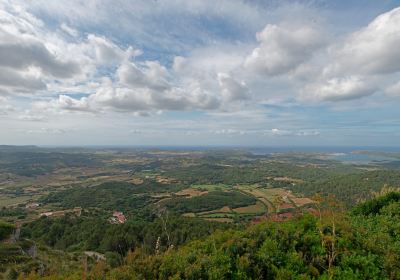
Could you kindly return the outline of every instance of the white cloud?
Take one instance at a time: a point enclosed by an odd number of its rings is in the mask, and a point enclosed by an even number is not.
[[[400,8],[396,8],[388,12],[381,14],[365,27],[347,36],[343,40],[332,46],[327,54],[326,63],[321,67],[320,74],[313,76],[314,81],[304,87],[301,93],[300,99],[304,101],[343,101],[361,98],[371,95],[376,92],[385,91],[389,95],[396,95],[396,85],[386,86],[389,75],[400,71],[400,54],[399,50],[400,42]]]
[[[92,112],[89,102],[87,97],[83,97],[79,99],[75,99],[65,95],[61,95],[56,99],[49,101],[41,101],[33,103],[33,110],[36,112],[60,112],[65,111],[74,112]]]
[[[376,18],[366,27],[350,35],[341,46],[334,50],[335,58],[335,63],[329,67],[326,71],[331,71],[335,73],[344,73],[373,74],[385,74],[400,71],[400,54],[399,50],[400,42],[400,7],[382,14]]]
[[[20,132],[31,134],[51,134],[56,135],[61,134],[65,134],[67,131],[63,129],[51,128],[42,128],[38,129],[35,129],[22,131]]]
[[[273,135],[283,136],[288,135],[292,135],[292,132],[287,130],[283,130],[275,128],[274,128],[270,131],[272,134]]]
[[[156,113],[162,110],[173,110],[180,111],[201,109],[202,110],[211,110],[220,107],[220,101],[213,95],[195,86],[189,89],[174,87],[169,88],[159,91],[151,87],[155,85],[150,82],[150,87],[142,82],[147,80],[140,80],[140,85],[136,82],[123,84],[114,83],[106,78],[96,92],[88,96],[77,99],[67,96],[61,95],[56,99],[46,102],[38,102],[33,106],[38,110],[58,111],[63,110],[67,111],[100,112],[106,109],[113,111],[126,112],[133,112],[140,116],[148,116],[150,111]]]
[[[74,62],[62,60],[49,51],[43,43],[34,39],[28,38],[22,34],[12,35],[5,31],[4,28],[0,28],[0,66],[11,68],[17,70],[24,70],[30,67],[36,67],[40,69],[40,71],[47,75],[57,78],[70,78],[79,73],[80,69],[78,64]]]
[[[395,78],[399,60],[395,45],[398,41],[398,9],[383,14],[367,26],[347,35],[331,26],[315,23],[311,12],[307,14],[308,23],[296,17],[295,10],[283,19],[272,10],[259,12],[250,1],[188,1],[178,0],[164,1],[116,1],[107,9],[102,9],[108,1],[71,1],[66,5],[59,2],[38,1],[24,2],[17,9],[13,1],[3,1],[0,5],[0,95],[9,97],[13,105],[0,104],[0,114],[7,114],[2,123],[4,127],[24,126],[35,127],[43,125],[32,121],[46,121],[46,125],[61,122],[67,127],[74,121],[86,132],[88,143],[94,130],[99,136],[104,131],[121,129],[124,133],[129,131],[134,120],[134,128],[141,132],[132,138],[145,138],[150,125],[153,134],[162,135],[173,131],[177,135],[196,135],[196,139],[204,138],[224,139],[245,138],[254,143],[267,139],[280,144],[294,137],[306,144],[309,137],[320,135],[319,131],[301,127],[320,127],[318,114],[334,115],[330,109],[339,107],[344,111],[354,110],[353,103],[335,104],[325,101],[344,101],[365,97],[360,103],[364,108],[375,102],[386,102],[391,98],[382,98],[383,91],[388,95],[400,95],[400,87]],[[188,120],[175,126],[170,123],[171,119]],[[336,118],[327,118],[332,125]],[[142,56],[137,46],[145,51]],[[185,111],[172,114],[167,111]]]
[[[308,85],[303,91],[301,99],[305,100],[320,101],[341,101],[355,99],[371,95],[377,90],[374,84],[359,77],[353,76],[348,77],[340,78],[333,78],[328,80],[313,84]]]
[[[244,66],[249,69],[259,74],[266,75],[279,75],[287,73],[295,69],[303,63],[309,60],[317,49],[324,45],[325,40],[321,32],[317,27],[309,25],[296,26],[288,25],[279,25],[269,24],[259,33],[257,33],[257,40],[260,44],[246,59]]]
[[[9,94],[20,93],[34,93],[37,91],[46,89],[46,84],[48,80],[63,80],[73,78],[81,74],[81,67],[77,62],[64,55],[66,52],[61,51],[57,46],[57,42],[52,40],[57,37],[46,33],[43,23],[23,9],[10,6],[0,8],[0,90]]]
[[[242,135],[246,134],[246,131],[242,130],[232,129],[222,129],[218,130],[212,132],[216,134],[233,135]]]
[[[274,128],[267,132],[267,134],[271,134],[275,136],[319,136],[320,134],[320,132],[316,130],[284,130],[276,128]]]

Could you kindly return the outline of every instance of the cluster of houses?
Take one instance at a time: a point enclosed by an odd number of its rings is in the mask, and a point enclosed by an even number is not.
[[[113,216],[109,218],[109,222],[112,224],[124,224],[126,222],[126,218],[123,213],[118,211],[114,211]]]
[[[35,209],[40,206],[40,204],[36,202],[29,202],[31,203],[27,203],[25,206],[25,207],[27,210],[31,210]]]
[[[76,208],[64,210],[56,211],[51,211],[40,213],[39,216],[44,217],[42,216],[54,218],[55,217],[61,217],[66,215],[67,214],[72,214],[76,216],[81,216],[82,208],[80,207],[76,207]],[[112,216],[107,220],[112,224],[123,224],[126,222],[126,218],[124,214],[122,212],[118,211],[114,211]],[[40,206],[40,204],[36,202],[30,202],[25,205],[26,210],[33,210]]]

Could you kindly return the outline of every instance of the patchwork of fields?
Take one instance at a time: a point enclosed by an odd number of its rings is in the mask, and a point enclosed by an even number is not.
[[[231,192],[238,192],[252,197],[255,199],[255,203],[239,207],[232,208],[227,205],[220,208],[201,212],[191,212],[183,213],[183,216],[188,217],[199,217],[208,220],[223,222],[233,222],[237,220],[250,219],[262,217],[282,216],[286,213],[291,213],[312,207],[315,202],[309,198],[305,197],[298,197],[289,190],[281,188],[270,188],[256,184],[252,185],[240,185],[230,186],[223,184],[209,184],[205,185],[193,185],[189,188],[180,191],[174,194],[177,196],[189,199],[196,197],[203,196],[215,191],[221,191],[227,194]]]

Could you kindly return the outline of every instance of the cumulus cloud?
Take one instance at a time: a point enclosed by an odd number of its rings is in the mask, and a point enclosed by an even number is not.
[[[49,26],[21,8],[19,12],[5,9],[0,12],[0,73],[0,94],[23,93],[38,93],[33,99],[43,100],[34,104],[31,112],[25,112],[17,119],[25,121],[51,121],[50,113],[66,112],[85,113],[85,117],[104,112],[104,117],[115,116],[114,112],[144,117],[150,116],[156,118],[157,112],[174,111],[199,111],[213,122],[229,119],[225,125],[207,127],[204,131],[215,134],[233,135],[282,136],[318,136],[319,131],[274,128],[269,130],[264,129],[271,126],[296,127],[289,122],[309,121],[303,116],[295,117],[283,114],[298,108],[300,101],[308,104],[311,99],[317,105],[329,101],[344,101],[364,97],[380,92],[384,87],[387,94],[399,95],[400,85],[387,86],[385,79],[377,79],[376,76],[394,73],[400,69],[396,61],[400,61],[395,46],[398,41],[398,8],[378,17],[365,27],[344,37],[336,38],[336,45],[328,46],[328,39],[322,34],[332,34],[313,23],[295,25],[287,20],[283,23],[267,24],[263,22],[238,40],[196,41],[185,52],[164,46],[145,44],[134,36],[127,37],[121,36],[109,37],[110,32],[88,23],[82,31],[76,22],[63,17],[65,23]],[[146,36],[160,44],[165,42],[160,30],[158,36],[141,31],[142,39]],[[130,42],[139,42],[144,54],[133,46],[129,46]],[[254,36],[255,30],[261,30],[257,35],[256,47],[250,38]],[[177,33],[174,42],[180,46],[182,34]],[[68,10],[67,5],[48,4],[54,9],[54,5]],[[275,106],[264,106],[276,100]],[[145,18],[142,22],[150,22],[154,19]],[[121,24],[120,19],[114,19],[116,23]],[[394,75],[387,80],[394,81]],[[185,117],[191,114],[177,114]],[[202,37],[205,33],[194,36]],[[254,127],[246,126],[254,123]]]
[[[374,84],[363,79],[364,78],[353,76],[349,77],[339,78],[333,78],[322,82],[309,85],[303,90],[303,94],[301,98],[305,100],[324,101],[341,101],[355,99],[371,95],[377,90]]]
[[[344,73],[375,74],[385,74],[400,71],[400,54],[399,50],[400,42],[400,7],[382,14],[376,18],[366,27],[350,35],[345,41],[343,45],[338,47],[335,51],[335,63],[328,68],[327,71],[332,71],[336,73]]]
[[[301,26],[281,25],[268,24],[256,37],[259,44],[246,59],[244,65],[246,68],[252,70],[257,73],[265,75],[279,75],[287,73],[292,70],[296,69],[297,67],[311,58],[314,52],[324,44],[325,40],[321,32],[317,27],[306,25]]]
[[[221,88],[222,96],[225,100],[229,101],[233,101],[244,100],[249,98],[248,93],[248,89],[245,83],[243,82],[240,83],[227,74],[223,73],[218,73],[218,80],[220,88]]]
[[[214,95],[194,85],[187,88],[171,87],[160,90],[153,82],[146,84],[147,78],[140,80],[140,83],[136,80],[123,83],[114,82],[109,79],[105,79],[100,87],[94,93],[84,97],[76,99],[65,95],[61,95],[56,99],[46,102],[37,102],[33,105],[37,110],[60,111],[93,112],[100,112],[106,109],[121,112],[132,112],[139,116],[149,116],[148,112],[157,112],[161,110],[171,110],[180,111],[201,109],[202,110],[212,110],[220,107],[220,100]]]
[[[384,91],[389,95],[396,95],[396,85],[386,86],[385,77],[400,71],[400,53],[398,49],[400,45],[400,8],[396,8],[377,17],[367,26],[349,35],[342,41],[331,47],[327,59],[328,63],[322,67],[319,77],[314,77],[318,82],[314,81],[304,87],[301,93],[300,99],[304,100],[323,101],[343,101],[366,97],[378,91]]]
[[[24,92],[28,92],[46,89],[46,84],[38,76],[33,73],[17,71],[11,68],[0,67],[0,73],[1,71],[0,80],[0,88],[8,89],[10,93],[13,91]]]
[[[27,40],[23,40],[18,42],[12,43],[2,41],[0,45],[0,67],[7,67],[22,70],[32,66],[36,66],[47,75],[57,78],[70,78],[79,73],[79,68],[78,64],[71,62],[65,62],[58,59],[41,43]]]
[[[42,30],[43,26],[42,22],[23,10],[10,8],[10,12],[5,9],[0,9],[0,73],[0,87],[3,92],[14,93],[18,92],[33,93],[37,91],[46,89],[46,79],[68,79],[80,74],[81,70],[78,63],[68,59],[57,53],[53,49],[49,48],[45,39],[41,38],[43,34]]]
[[[162,91],[171,88],[166,79],[168,74],[167,69],[158,62],[156,61],[146,61],[144,69],[140,69],[137,65],[132,62],[125,62],[119,67],[117,71],[117,75],[121,83],[126,86],[132,88],[149,88],[155,90]]]
[[[61,95],[56,99],[49,101],[44,101],[34,102],[33,107],[34,111],[39,112],[58,112],[67,111],[74,112],[72,111],[81,112],[92,112],[92,110],[89,103],[88,98],[84,97],[77,99],[65,95]]]
[[[218,106],[218,101],[210,95],[199,90],[190,92],[187,92],[178,88],[174,88],[161,92],[154,91],[148,88],[138,89],[108,87],[107,86],[100,89],[94,94],[89,96],[88,101],[97,106],[105,106],[109,108],[121,111],[140,112],[158,110],[173,110],[182,111],[192,109],[212,109]]]

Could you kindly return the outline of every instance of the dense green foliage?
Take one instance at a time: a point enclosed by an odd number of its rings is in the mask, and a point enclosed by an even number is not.
[[[21,208],[6,208],[4,207],[0,209],[0,217],[15,216],[26,215],[26,210]]]
[[[168,201],[164,204],[167,208],[180,213],[191,212],[198,212],[214,210],[226,206],[233,208],[245,206],[253,204],[256,202],[256,199],[252,196],[247,195],[240,192],[234,191],[225,192],[223,191],[212,191],[205,195],[188,198],[176,198]]]
[[[35,271],[42,276],[47,275],[54,279],[95,279],[400,279],[400,193],[392,193],[360,204],[347,213],[332,202],[320,205],[322,218],[300,214],[306,207],[293,208],[294,219],[283,222],[269,222],[243,229],[247,221],[261,221],[262,217],[254,218],[255,214],[239,214],[221,207],[235,208],[254,204],[258,198],[238,191],[250,189],[269,190],[277,187],[283,188],[281,198],[291,190],[296,194],[301,193],[311,198],[317,193],[324,195],[332,194],[349,208],[372,197],[386,185],[391,185],[394,191],[400,184],[400,173],[396,163],[346,164],[325,159],[326,154],[286,153],[255,155],[242,151],[190,151],[186,152],[126,150],[50,149],[32,147],[18,148],[0,147],[0,194],[5,207],[0,210],[2,219],[23,224],[21,232],[22,239],[14,244],[0,244],[0,277],[11,274],[10,279],[16,279],[17,272]],[[41,212],[69,209],[82,206],[82,213],[79,217],[69,214],[63,217],[38,218]],[[126,224],[111,224],[108,220],[114,210],[123,211],[127,218]],[[95,251],[104,255],[107,259],[105,263],[84,257],[84,251]],[[230,224],[211,222],[197,218],[184,218],[181,214],[190,212],[205,219],[219,217]],[[178,191],[187,189],[205,191],[184,196]],[[24,207],[27,202],[40,202],[40,206],[28,209]],[[279,203],[279,196],[266,197],[272,204]],[[11,233],[8,224],[4,233],[5,238]],[[36,249],[40,256],[33,256]]]
[[[10,235],[13,231],[15,228],[15,226],[6,222],[0,220],[0,241],[10,236]]]
[[[103,252],[112,251],[123,255],[129,250],[139,248],[153,253],[159,236],[161,241],[160,246],[165,247],[172,245],[176,247],[188,241],[206,236],[218,229],[224,229],[229,228],[229,225],[201,220],[185,218],[176,216],[166,217],[167,220],[165,228],[161,219],[154,217],[154,220],[133,219],[125,224],[117,225],[110,224],[105,217],[89,215],[78,217],[68,215],[58,219],[50,219],[45,217],[24,226],[21,233],[25,237],[34,239],[54,248],[68,251],[85,250]]]
[[[379,205],[380,209],[375,215],[349,214],[341,212],[334,202],[320,204],[322,219],[306,214],[293,220],[279,223],[269,222],[250,227],[244,230],[232,230],[218,231],[203,240],[196,240],[177,249],[164,248],[162,253],[151,254],[139,248],[127,254],[123,262],[115,268],[96,266],[86,273],[89,279],[145,279],[336,279],[344,280],[353,279],[400,279],[400,202],[393,198],[394,194],[387,195],[362,205],[368,210],[370,205]],[[82,272],[77,270],[64,276],[49,277],[46,279],[80,279]]]
[[[373,191],[379,191],[384,185],[399,186],[400,182],[400,172],[396,170],[381,170],[377,171],[367,171],[355,173],[338,175],[338,174],[328,176],[324,178],[316,179],[310,178],[304,183],[289,187],[294,191],[303,193],[311,196],[316,193],[320,193],[324,195],[332,194],[336,196],[336,198],[349,206],[355,205],[353,203],[361,202],[372,197],[371,196]]]
[[[82,207],[86,208],[91,207],[99,207],[103,209],[112,210],[118,209],[119,210],[136,209],[141,208],[150,203],[152,200],[149,194],[141,194],[143,186],[138,187],[132,184],[124,182],[109,182],[96,186],[84,188],[80,187],[76,187],[50,194],[40,201],[44,203],[57,203],[61,206],[67,208],[78,207]]]
[[[353,209],[353,213],[357,215],[357,214],[366,215],[374,215],[378,214],[383,210],[388,210],[384,207],[392,203],[400,201],[400,193],[392,192],[384,196],[376,198],[377,199],[370,200],[357,206]],[[395,205],[397,204],[392,204]]]
[[[54,151],[49,152],[48,150],[41,149],[32,147],[28,149],[18,149],[11,147],[4,147],[0,147],[0,170],[4,172],[10,172],[22,176],[32,177],[49,173],[59,168],[68,167],[81,167],[96,166],[99,161],[94,157],[90,155],[78,153],[69,153]]]
[[[57,203],[64,208],[81,207],[87,208],[90,207],[96,207],[108,210],[115,210],[115,209],[127,211],[133,209],[139,209],[144,207],[155,201],[150,194],[153,192],[159,192],[176,191],[182,189],[182,187],[174,185],[168,185],[162,184],[152,181],[144,181],[141,185],[136,185],[125,182],[107,182],[91,187],[84,188],[80,187],[76,187],[57,192],[52,193],[42,199],[41,202],[46,203]]]

